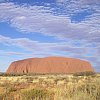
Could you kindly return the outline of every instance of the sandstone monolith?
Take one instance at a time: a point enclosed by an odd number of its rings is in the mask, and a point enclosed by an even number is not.
[[[44,58],[32,58],[16,61],[12,62],[7,71],[7,73],[43,73],[41,74],[46,73],[70,73],[83,72],[90,71],[94,72],[94,70],[90,63],[87,61],[82,60],[74,58],[58,57],[46,57]]]

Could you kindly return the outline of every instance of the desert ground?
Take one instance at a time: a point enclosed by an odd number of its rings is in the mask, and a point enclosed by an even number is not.
[[[5,74],[0,76],[0,100],[100,100],[100,74],[98,73],[96,74],[91,75],[75,74],[44,74],[38,75],[40,74],[28,75],[7,75]]]

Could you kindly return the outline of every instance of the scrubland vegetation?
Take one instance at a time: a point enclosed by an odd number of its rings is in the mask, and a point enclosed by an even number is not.
[[[89,73],[79,73],[67,75],[68,74],[49,74],[35,75],[37,74],[31,75],[4,75],[4,74],[0,76],[0,100],[100,100],[100,74],[96,74],[88,72]]]

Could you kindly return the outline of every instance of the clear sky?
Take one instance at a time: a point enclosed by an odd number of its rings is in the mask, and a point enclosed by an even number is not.
[[[72,57],[77,58],[89,61],[97,72],[100,72],[100,0],[0,0],[0,71],[4,72],[5,71],[6,71],[11,62],[22,59],[34,57],[59,56],[61,56]]]

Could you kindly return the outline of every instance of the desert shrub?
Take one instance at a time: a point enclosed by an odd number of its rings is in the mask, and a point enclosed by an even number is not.
[[[5,73],[0,73],[0,76],[3,76],[4,74]]]
[[[14,96],[12,96],[9,94],[1,94],[0,96],[0,100],[14,100]]]
[[[5,82],[5,83],[1,85],[1,86],[5,88],[5,92],[8,93],[17,91],[15,87],[14,89],[14,85],[7,82]],[[0,100],[1,100],[1,99],[0,98]]]
[[[82,98],[87,98],[88,96],[89,100],[99,100],[100,98],[100,88],[99,84],[95,83],[83,83],[85,84],[78,85],[76,91],[77,97],[82,94],[85,96]]]
[[[19,76],[28,75],[24,73],[25,74],[21,73],[0,73],[0,76],[4,76],[5,77],[10,76],[8,77],[13,76]]]
[[[79,83],[74,83],[66,84],[66,86],[64,87],[57,87],[57,91],[58,90],[55,94],[55,100],[100,100],[100,82],[98,79],[92,83],[90,80],[86,80],[85,82]]]
[[[10,87],[6,90],[9,92],[14,92],[18,90],[16,89],[15,88],[11,86],[12,87]]]
[[[33,77],[25,77],[27,78],[27,82],[30,83],[32,83],[33,79]]]
[[[52,94],[45,90],[36,89],[33,89],[25,91],[22,93],[22,100],[46,100],[44,99],[48,98],[48,100],[51,100],[52,96],[51,97]],[[52,98],[52,100],[53,100],[53,99]]]
[[[0,100],[3,100],[4,96],[3,94],[0,94]]]
[[[95,72],[87,71],[85,72],[78,72],[73,74],[73,76],[91,76],[95,74]]]
[[[86,73],[85,71],[85,76],[89,76],[92,75],[90,76],[95,75],[95,72],[87,71]]]

